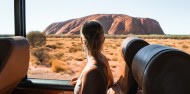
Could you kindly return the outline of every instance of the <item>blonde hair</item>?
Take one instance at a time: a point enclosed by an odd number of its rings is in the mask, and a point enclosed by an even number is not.
[[[93,21],[86,21],[81,28],[80,33],[84,43],[82,44],[85,44],[87,50],[92,52],[92,51],[96,52],[101,51],[101,50],[103,46],[104,38],[104,31],[102,25],[97,21],[91,20]]]

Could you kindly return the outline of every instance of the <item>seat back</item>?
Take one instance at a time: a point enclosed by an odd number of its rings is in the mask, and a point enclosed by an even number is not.
[[[120,49],[126,64],[125,69],[125,76],[124,76],[122,81],[122,79],[118,80],[122,82],[119,83],[122,83],[122,86],[125,86],[124,89],[125,88],[124,92],[127,92],[127,94],[136,94],[138,87],[138,86],[132,74],[131,68],[132,62],[133,59],[136,53],[142,48],[150,44],[147,43],[147,42],[137,37],[131,36],[133,37],[129,37],[124,40],[121,45],[121,49]],[[126,87],[127,87],[127,91],[126,88]],[[122,87],[120,87],[122,88],[124,87]],[[126,84],[128,85],[125,85]]]
[[[0,94],[7,94],[11,93],[11,92],[22,79],[26,76],[29,64],[29,44],[27,40],[23,37],[17,36],[14,37],[4,38],[0,38]]]
[[[129,37],[124,40],[123,41],[121,45],[121,49],[123,57],[129,68],[131,68],[132,62],[135,55],[140,49],[150,44],[145,41],[137,37],[131,36],[133,37]]]
[[[190,87],[189,89],[190,83],[190,55],[186,53],[176,49],[165,46],[159,45],[149,45],[145,47],[138,51],[133,60],[132,65],[132,72],[138,84],[142,89],[142,94],[190,94]]]

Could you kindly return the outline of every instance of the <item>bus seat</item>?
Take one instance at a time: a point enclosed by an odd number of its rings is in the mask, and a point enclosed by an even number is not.
[[[122,47],[121,52],[122,50],[122,55],[125,55],[123,56],[125,61],[130,69],[131,67],[132,61],[136,53],[142,48],[150,44],[147,43],[147,42],[137,37],[131,36],[133,37],[129,37],[124,40],[123,41],[121,44],[121,49]]]
[[[132,71],[133,75],[141,89],[141,94],[190,94],[190,55],[182,51],[170,47],[159,45],[153,44],[145,47],[139,50],[135,56],[132,63]]]
[[[121,52],[123,56],[122,56],[125,61],[125,64],[126,62],[127,66],[125,66],[125,71],[129,71],[124,74],[128,76],[122,79],[126,79],[124,80],[121,79],[117,82],[122,81],[119,83],[125,84],[129,84],[123,89],[125,93],[126,92],[128,93],[126,94],[136,94],[138,87],[137,83],[134,78],[132,74],[131,67],[132,61],[136,53],[142,48],[150,44],[147,43],[147,42],[137,37],[132,36],[127,38],[121,43],[120,50]],[[127,79],[129,81],[124,81]],[[127,90],[126,89],[126,87],[128,87]]]
[[[0,94],[10,94],[12,91],[17,85],[27,74],[27,72],[29,64],[29,44],[27,40],[23,37],[19,36],[16,36],[12,37],[0,38]]]

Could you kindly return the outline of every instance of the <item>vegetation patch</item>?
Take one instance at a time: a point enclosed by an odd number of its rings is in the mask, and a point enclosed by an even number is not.
[[[34,57],[35,55],[35,57],[37,60],[36,64],[39,65],[50,65],[49,61],[50,59],[50,58],[47,48],[42,47],[38,47],[38,48],[33,49],[33,51],[31,52]]]
[[[45,46],[52,49],[63,48],[59,45],[56,45],[54,44],[52,45],[47,45]]]
[[[46,35],[42,33],[39,31],[32,31],[28,33],[27,36],[26,36],[29,42],[31,47],[44,46],[46,43]]]
[[[186,49],[188,48],[190,48],[186,45],[181,46]]]
[[[65,55],[64,54],[63,52],[56,52],[58,53],[54,53],[53,56],[57,59],[63,59],[61,58]]]

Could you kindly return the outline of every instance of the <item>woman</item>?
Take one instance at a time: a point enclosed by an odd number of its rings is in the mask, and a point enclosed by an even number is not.
[[[101,51],[103,47],[103,44],[105,40],[103,27],[102,26],[99,22],[95,21],[88,21],[84,23],[84,24],[81,28],[80,32],[82,45],[87,57],[87,63],[85,67],[79,77],[76,77],[71,80],[71,84],[74,85],[75,85],[74,92],[76,94],[106,94],[109,87],[111,87],[113,84],[113,77],[107,58],[103,55]]]

